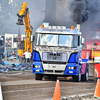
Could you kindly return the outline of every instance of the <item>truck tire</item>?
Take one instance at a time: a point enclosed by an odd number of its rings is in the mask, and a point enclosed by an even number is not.
[[[78,75],[74,76],[76,75],[72,76],[74,82],[80,82],[81,80],[81,66],[79,67],[79,71]]]
[[[86,71],[84,75],[82,75],[82,81],[88,81],[89,73],[89,67],[90,66],[86,65]]]
[[[39,74],[35,74],[35,80],[42,80],[43,75]]]

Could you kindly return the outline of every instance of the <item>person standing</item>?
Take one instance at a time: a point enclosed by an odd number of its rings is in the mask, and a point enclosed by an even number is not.
[[[97,35],[92,38],[94,39],[100,39],[100,32],[97,31],[96,34]]]
[[[25,61],[26,63],[30,63],[31,58],[31,54],[29,50],[29,48],[27,51],[22,54],[25,55]]]

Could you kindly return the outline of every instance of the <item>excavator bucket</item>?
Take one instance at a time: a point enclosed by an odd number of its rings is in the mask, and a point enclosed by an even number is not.
[[[24,25],[23,21],[23,17],[25,16],[19,16],[19,14],[17,14],[18,18],[18,22],[15,24],[20,25]]]

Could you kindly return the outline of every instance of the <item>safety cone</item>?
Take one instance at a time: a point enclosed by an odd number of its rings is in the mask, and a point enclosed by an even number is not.
[[[53,100],[61,100],[60,97],[60,87],[59,80],[57,80],[55,89],[54,93]]]
[[[100,79],[98,79],[95,91],[94,97],[100,97]]]

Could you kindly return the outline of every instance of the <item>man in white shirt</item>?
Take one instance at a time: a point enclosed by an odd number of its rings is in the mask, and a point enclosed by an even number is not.
[[[100,35],[99,37],[100,33],[98,32],[95,34],[97,35],[92,38],[96,39],[100,39]]]
[[[29,48],[27,51],[22,54],[25,55],[25,61],[26,63],[30,63],[31,57],[31,53],[29,52]]]

